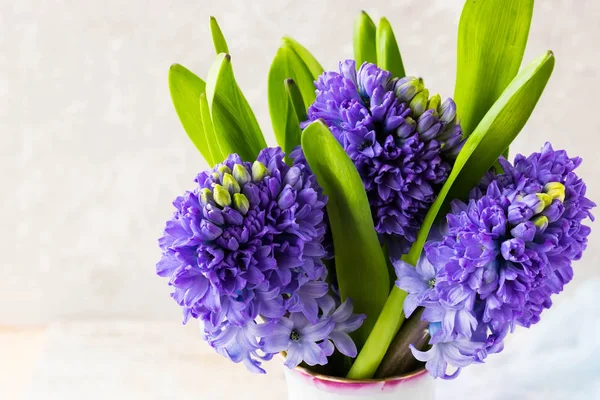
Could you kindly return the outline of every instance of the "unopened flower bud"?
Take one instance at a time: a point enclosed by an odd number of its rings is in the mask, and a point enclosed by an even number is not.
[[[441,105],[439,109],[439,117],[440,121],[444,122],[447,124],[451,123],[455,119],[456,115],[456,104],[452,99],[448,98]]]
[[[263,180],[265,176],[266,176],[270,173],[269,172],[265,165],[258,161],[255,161],[252,165],[252,178],[253,182],[259,182]]]
[[[233,168],[233,176],[237,182],[241,185],[245,185],[246,183],[250,182],[252,178],[250,174],[246,168],[243,165],[239,164],[235,164]]]
[[[409,102],[420,92],[424,90],[424,84],[422,78],[410,77],[404,77],[396,82],[395,87],[395,92],[396,96],[400,101],[405,102]]]
[[[239,211],[242,215],[246,215],[249,209],[249,202],[246,196],[240,193],[235,193],[233,196],[233,204],[235,209]]]
[[[421,116],[418,121],[417,126],[417,130],[419,133],[419,137],[424,141],[429,141],[435,138],[439,133],[442,127],[437,118],[433,109],[427,109]]]
[[[235,193],[239,193],[241,190],[239,183],[236,180],[231,174],[227,173],[226,172],[223,176],[222,181],[223,187],[232,195]]]
[[[547,227],[549,223],[549,221],[547,217],[543,215],[540,215],[533,219],[533,222],[536,227],[539,231],[540,232],[544,232]]]
[[[211,190],[207,188],[203,188],[200,192],[200,200],[203,205],[212,204],[214,203],[213,194]]]
[[[414,116],[418,117],[426,111],[427,107],[429,93],[428,89],[424,89],[414,97],[409,104]]]
[[[435,94],[429,99],[427,107],[428,110],[433,110],[434,115],[438,117],[438,112],[441,102],[441,97],[439,94]]]
[[[565,187],[562,183],[556,182],[549,182],[544,186],[544,190],[550,197],[554,199],[558,199],[559,201],[564,202],[565,198]]]
[[[537,193],[536,195],[541,202],[542,200],[544,207],[544,209],[550,205],[552,203],[553,199],[552,197],[545,193]]]
[[[218,205],[222,207],[229,206],[231,203],[231,196],[228,190],[226,189],[222,186],[218,184],[216,184],[213,191],[213,196],[216,203]]]
[[[401,138],[407,138],[413,134],[415,132],[417,124],[411,117],[406,117],[401,125],[397,128],[396,132],[398,137]]]
[[[221,176],[222,176],[227,173],[231,174],[231,169],[226,165],[222,165],[218,167],[218,171]]]

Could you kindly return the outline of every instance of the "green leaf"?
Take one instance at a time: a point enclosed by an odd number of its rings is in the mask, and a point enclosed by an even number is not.
[[[214,46],[217,54],[222,53],[229,53],[229,51],[227,43],[215,17],[211,16],[210,19],[210,27]]]
[[[473,186],[479,182],[485,172],[507,147],[522,129],[538,101],[553,70],[554,58],[552,52],[547,52],[528,65],[510,84],[486,115],[466,142],[456,160],[450,175],[429,210],[409,252],[403,259],[411,265],[416,265],[430,230],[447,198],[464,197]],[[403,305],[406,293],[396,287],[394,287],[365,345],[355,361],[347,377],[353,379],[368,379],[373,377],[391,342],[404,321]]]
[[[193,73],[184,67],[178,64],[173,64],[170,68],[168,77],[170,94],[175,109],[185,131],[195,146],[210,165],[213,162],[209,149],[204,132],[199,107],[199,97],[205,90],[205,82]]]
[[[223,154],[220,149],[213,125],[207,98],[204,92],[200,97],[200,112],[207,143],[212,157],[212,162],[210,162],[210,167],[218,163],[223,161],[227,155]]]
[[[377,64],[376,36],[376,27],[373,21],[365,11],[362,11],[356,18],[354,26],[354,60],[355,58],[357,68],[364,62],[366,62]]]
[[[464,146],[457,161],[465,162],[449,192],[449,199],[459,198],[463,199],[467,197],[471,189],[480,182],[485,173],[506,150],[522,129],[529,118],[542,94],[554,68],[555,60],[553,53],[550,50],[526,66],[509,85],[505,91],[484,117]],[[473,153],[469,157],[465,159],[469,153]]]
[[[377,27],[376,34],[377,65],[383,69],[391,72],[393,77],[402,78],[406,76],[406,75],[400,51],[392,28],[389,22],[386,18],[381,18]]]
[[[305,121],[307,118],[307,111],[303,99],[302,95],[298,86],[293,79],[289,78],[285,80],[285,86],[287,94],[293,108],[293,110],[297,117],[297,121]]]
[[[294,80],[290,78],[285,80],[285,87],[288,98],[286,121],[285,143],[286,159],[289,159],[290,152],[297,146],[301,145],[301,139],[302,131],[300,127],[300,122],[307,119],[306,109],[299,89]]]
[[[466,137],[472,132],[489,109],[516,75],[521,64],[526,45],[533,12],[534,0],[467,0],[463,9],[459,25],[457,64],[457,73],[454,99],[457,105],[457,113],[461,118],[461,125]]]
[[[237,84],[235,80],[231,64],[231,56],[222,53],[217,56],[209,71],[206,86],[206,94],[214,129],[222,154],[238,153],[244,161],[253,161],[261,150],[267,146],[255,116],[246,99]]]
[[[286,36],[282,38],[282,44],[290,48],[302,61],[306,66],[312,75],[313,80],[316,80],[318,76],[324,72],[324,69],[311,53],[303,46],[292,38]]]
[[[268,83],[268,100],[272,126],[278,143],[288,155],[293,148],[293,146],[299,144],[295,141],[289,142],[286,141],[286,135],[288,131],[288,115],[291,115],[291,110],[288,110],[289,103],[287,91],[285,87],[285,81],[288,79],[293,79],[299,90],[303,100],[305,110],[313,103],[316,98],[314,82],[316,78],[314,73],[320,74],[323,71],[321,67],[308,59],[312,67],[309,67],[305,61],[308,58],[303,58],[295,51],[299,49],[298,45],[289,38],[284,38],[282,42],[282,46],[278,49],[269,72]]]
[[[374,227],[369,204],[363,184],[354,164],[323,122],[315,121],[306,128],[302,135],[302,146],[307,160],[319,183],[328,197],[327,211],[336,251],[335,257],[336,271],[342,300],[353,298],[355,312],[368,315],[362,327],[352,335],[359,350],[365,342],[386,300],[389,289],[389,278],[385,259]]]

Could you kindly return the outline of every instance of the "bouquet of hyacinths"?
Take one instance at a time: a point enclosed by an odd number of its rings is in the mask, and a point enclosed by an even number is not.
[[[483,362],[488,355],[502,351],[504,338],[518,326],[531,327],[573,277],[572,262],[581,258],[590,230],[584,223],[594,205],[576,171],[582,160],[546,143],[540,152],[508,160],[508,148],[528,120],[552,73],[555,58],[550,50],[520,69],[533,11],[533,0],[466,1],[459,26],[457,75],[454,99],[430,93],[421,77],[407,76],[393,30],[385,17],[376,25],[364,11],[355,21],[354,60],[341,61],[336,69],[325,71],[309,52],[292,38],[284,38],[269,72],[268,97],[273,131],[280,147],[268,147],[251,108],[235,80],[226,41],[214,17],[210,22],[217,57],[205,81],[178,64],[168,72],[172,100],[186,132],[212,169],[196,175],[194,188],[174,200],[175,211],[159,241],[163,253],[156,270],[173,288],[172,297],[183,310],[185,324],[191,317],[200,320],[204,339],[220,354],[257,372],[265,372],[260,364],[281,352],[289,369],[302,365],[322,374],[357,380],[389,378],[425,367],[433,377],[454,378],[467,365]]]

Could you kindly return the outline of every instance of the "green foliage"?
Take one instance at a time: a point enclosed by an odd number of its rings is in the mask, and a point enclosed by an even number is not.
[[[391,72],[393,77],[402,78],[406,76],[406,75],[400,51],[392,28],[389,22],[386,18],[381,18],[377,27],[376,34],[376,42],[377,64],[380,68]]]
[[[316,98],[314,82],[323,71],[323,69],[313,56],[302,46],[291,38],[283,38],[282,43],[276,54],[271,66],[268,79],[268,98],[269,108],[273,130],[278,143],[286,153],[290,153],[294,146],[299,144],[299,137],[292,127],[293,122],[291,118],[294,114],[298,116],[298,112],[290,109],[291,105],[285,83],[289,79],[293,80],[300,93],[300,97],[295,99],[297,109],[303,108],[305,113],[307,109]],[[302,108],[298,102],[301,97],[303,104]]]
[[[376,27],[373,21],[366,12],[362,11],[356,18],[354,26],[354,60],[355,58],[357,69],[362,63],[367,62],[377,64],[376,33]]]
[[[461,125],[466,136],[470,135],[493,104],[516,75],[521,64],[526,45],[533,12],[534,0],[468,0],[464,6],[459,25],[457,61],[457,73],[454,98],[457,105],[457,112],[461,119]]]
[[[205,82],[190,71],[184,67],[178,64],[174,64],[170,67],[168,78],[170,94],[175,109],[185,131],[195,146],[200,152],[208,164],[212,164],[213,160],[206,139],[200,113],[199,104],[200,95],[205,91]]]
[[[386,261],[374,227],[368,200],[362,181],[353,163],[344,150],[322,121],[314,121],[302,133],[302,145],[307,160],[319,183],[328,197],[327,211],[335,249],[337,249],[335,256],[336,272],[342,300],[350,297],[354,300],[355,313],[365,313],[367,317],[361,328],[352,335],[359,350],[365,342],[386,301],[390,285]]]
[[[206,86],[206,95],[214,129],[222,154],[238,153],[244,161],[249,161],[255,160],[259,152],[266,147],[266,143],[253,112],[235,80],[231,64],[231,56],[222,53],[217,56],[209,71]]]
[[[215,17],[210,16],[210,25],[211,33],[215,50],[217,54],[224,53],[229,53],[228,45],[220,28]]]

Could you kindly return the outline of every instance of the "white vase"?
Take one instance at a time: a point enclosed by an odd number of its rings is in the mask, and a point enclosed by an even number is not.
[[[409,400],[434,400],[434,380],[424,369],[404,376],[377,380],[370,380],[356,381],[316,374],[303,368],[289,369],[284,367],[288,391],[288,400]]]

